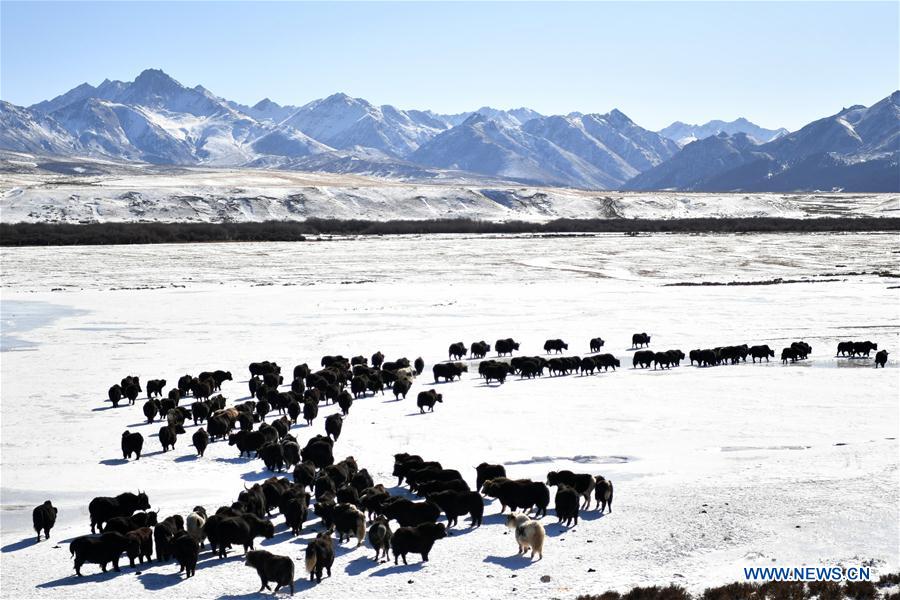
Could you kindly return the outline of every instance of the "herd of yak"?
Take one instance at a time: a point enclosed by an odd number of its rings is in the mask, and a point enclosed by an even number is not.
[[[287,587],[294,593],[294,560],[254,548],[254,539],[274,537],[272,514],[276,509],[293,535],[300,534],[311,512],[321,520],[318,533],[306,546],[304,567],[311,580],[321,581],[323,572],[330,576],[335,553],[333,536],[339,544],[355,536],[359,547],[365,538],[376,551],[375,560],[386,560],[392,551],[395,563],[417,553],[425,562],[435,541],[447,537],[461,516],[470,515],[472,527],[481,527],[486,497],[499,499],[502,512],[511,509],[505,524],[513,530],[520,553],[543,554],[544,529],[539,519],[546,515],[550,500],[550,486],[556,486],[555,507],[559,523],[577,524],[580,511],[588,510],[593,496],[601,513],[612,510],[613,484],[602,476],[561,471],[548,473],[546,482],[509,478],[503,465],[483,463],[476,468],[476,490],[472,490],[459,471],[408,453],[396,454],[393,473],[410,492],[397,494],[374,481],[366,469],[360,469],[352,456],[335,462],[334,447],[341,434],[343,416],[347,415],[356,397],[390,387],[399,399],[425,367],[422,359],[387,362],[379,351],[368,360],[360,355],[349,360],[339,356],[323,356],[321,369],[313,372],[305,363],[294,368],[290,391],[277,391],[284,381],[278,364],[267,361],[251,364],[249,386],[255,400],[228,406],[219,392],[224,381],[234,379],[229,371],[219,370],[184,376],[166,393],[166,380],[149,380],[143,411],[149,424],[158,417],[166,420],[158,434],[164,452],[173,447],[188,418],[200,426],[191,439],[201,457],[210,441],[225,440],[241,454],[261,458],[272,474],[292,468],[292,479],[275,476],[240,492],[236,501],[209,514],[203,506],[195,506],[188,515],[158,516],[144,491],[94,498],[88,505],[92,533],[74,538],[69,546],[77,576],[85,563],[99,564],[104,573],[110,563],[117,572],[123,553],[134,567],[136,561],[176,561],[187,577],[194,576],[201,549],[208,542],[213,557],[224,558],[232,546],[244,547],[246,565],[256,569],[263,589]],[[337,404],[341,410],[325,419],[325,435],[312,436],[302,448],[290,430],[300,416],[311,425],[320,402]],[[139,376],[127,376],[108,390],[108,397],[115,407],[125,397],[132,405],[143,390]],[[57,509],[49,500],[33,510],[34,531],[47,537],[57,518]],[[122,436],[123,457],[140,459],[144,436],[126,430]],[[441,395],[429,390],[420,393],[417,402],[422,411],[441,401]],[[267,414],[278,411],[279,417],[266,421]],[[180,402],[190,396],[193,402],[187,407]],[[442,514],[447,523],[437,523]]]
[[[539,519],[545,516],[550,502],[550,486],[556,486],[555,509],[559,524],[577,524],[580,511],[589,509],[592,497],[601,513],[612,509],[613,485],[604,476],[551,470],[545,482],[509,478],[503,465],[483,463],[477,467],[474,491],[459,471],[408,453],[396,454],[393,473],[411,494],[393,494],[350,457],[335,462],[334,447],[341,435],[343,420],[358,397],[389,388],[399,401],[426,367],[422,358],[387,362],[380,351],[370,357],[324,356],[315,372],[306,363],[294,367],[289,391],[278,390],[285,382],[277,362],[250,363],[249,391],[256,400],[229,405],[219,392],[223,383],[233,379],[229,371],[217,370],[182,376],[167,393],[165,379],[146,381],[147,400],[141,409],[150,424],[158,417],[165,421],[158,434],[164,452],[174,447],[187,419],[199,426],[191,439],[200,457],[210,442],[225,440],[243,456],[260,458],[273,476],[240,492],[235,502],[210,514],[198,505],[185,517],[176,514],[160,519],[144,492],[94,498],[89,505],[91,533],[73,539],[69,546],[77,576],[86,562],[99,564],[104,573],[110,563],[117,572],[123,553],[134,567],[136,560],[165,562],[175,559],[188,578],[194,575],[201,548],[208,542],[212,556],[223,558],[232,546],[243,546],[246,565],[257,569],[262,589],[294,587],[294,560],[254,548],[254,539],[274,537],[272,513],[276,509],[293,535],[300,535],[311,512],[320,519],[320,529],[305,549],[305,569],[311,580],[321,581],[323,571],[330,577],[334,556],[334,535],[340,544],[355,536],[358,547],[366,538],[376,553],[375,560],[407,560],[407,554],[420,554],[424,562],[436,540],[445,538],[461,516],[470,515],[472,528],[482,525],[485,497],[498,499],[502,512],[511,508],[505,524],[513,530],[520,553],[543,556],[544,529]],[[503,383],[510,373],[524,378],[580,372],[584,374],[621,366],[612,354],[599,354],[605,342],[600,338],[590,339],[591,357],[511,357],[520,345],[509,337],[494,343],[498,358],[509,354],[509,360],[486,359],[477,366],[482,379]],[[775,354],[768,346],[739,345],[689,351],[689,362],[702,367],[768,359]],[[453,381],[469,368],[459,360],[471,352],[471,358],[484,359],[492,346],[482,341],[467,347],[461,342],[449,346],[449,361],[433,365],[434,380]],[[686,358],[680,350],[656,351],[638,349],[649,345],[651,337],[644,333],[632,336],[634,368],[670,368]],[[322,402],[337,404],[341,410],[325,418],[325,435],[315,435],[302,446],[290,431],[300,418],[311,426]],[[125,397],[132,405],[143,390],[138,376],[127,376],[107,391],[114,408]],[[33,524],[38,537],[49,534],[56,521],[57,509],[49,500],[33,510]],[[140,459],[144,437],[138,432],[124,431],[121,441],[123,457]],[[839,343],[838,356],[867,357],[878,345],[868,341]],[[812,352],[810,345],[796,341],[782,351],[782,362],[803,360]],[[431,410],[443,397],[432,389],[417,394],[419,411]],[[569,345],[557,338],[544,344],[546,354],[561,354]],[[875,366],[885,366],[888,353],[884,349],[876,353]],[[292,468],[292,479],[273,475]],[[190,406],[180,404],[186,397],[193,397]],[[437,523],[443,513],[447,523]]]

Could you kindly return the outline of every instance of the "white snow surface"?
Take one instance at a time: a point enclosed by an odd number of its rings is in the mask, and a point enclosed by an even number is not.
[[[242,222],[318,218],[386,220],[402,219],[467,218],[492,221],[546,221],[559,218],[632,218],[757,217],[892,216],[900,212],[900,194],[778,194],[756,193],[716,194],[668,192],[614,192],[531,186],[492,181],[472,181],[450,175],[443,183],[406,182],[359,175],[247,169],[180,168],[125,165],[91,160],[36,162],[33,155],[9,153],[0,163],[0,219],[4,223],[25,222]]]
[[[331,353],[423,357],[428,365],[406,400],[395,402],[390,394],[356,400],[335,448],[336,458],[351,455],[389,488],[393,453],[410,451],[460,470],[474,485],[474,465],[483,461],[504,463],[510,476],[543,480],[548,471],[563,468],[604,475],[616,484],[612,514],[587,511],[571,530],[557,526],[552,509],[543,521],[548,534],[543,561],[520,558],[491,501],[482,528],[470,529],[465,516],[423,565],[413,556],[408,567],[374,563],[372,549],[339,544],[332,577],[315,586],[302,579],[302,549],[320,527],[315,517],[293,538],[275,513],[276,536],[256,546],[295,558],[298,596],[314,598],[567,598],[637,585],[676,583],[693,590],[742,579],[743,566],[872,565],[876,576],[900,568],[898,553],[898,335],[896,279],[857,273],[897,269],[896,234],[792,235],[526,236],[402,236],[285,244],[225,244],[3,249],[0,438],[2,452],[0,570],[3,598],[259,598],[256,573],[243,565],[239,550],[222,561],[204,551],[195,577],[183,581],[174,562],[102,574],[90,564],[75,578],[67,542],[89,531],[87,505],[92,497],[142,488],[163,516],[188,513],[198,503],[212,511],[235,500],[242,486],[269,477],[258,460],[237,458],[237,450],[219,441],[196,459],[187,434],[165,455],[138,405],[112,409],[105,400],[107,388],[129,373],[174,383],[179,375],[222,367],[236,376],[222,388],[230,402],[247,398],[247,363],[273,359],[286,369]],[[433,385],[429,371],[451,342],[511,337],[521,342],[523,354],[540,354],[545,338],[564,338],[573,354],[585,355],[590,337],[601,336],[623,365],[618,371],[591,376],[546,377],[486,386],[477,377],[475,360],[461,382]],[[766,342],[776,350],[802,338],[814,347],[810,359],[793,365],[771,363],[660,371],[631,369],[630,335],[639,330],[651,334],[655,350]],[[834,358],[836,341],[869,339],[892,352],[887,368],[875,370],[871,361]],[[30,509],[48,498],[61,511],[50,541],[33,542]],[[125,429],[144,433],[145,451],[141,461],[121,461],[120,436]],[[669,287],[665,283],[756,281],[776,277],[810,282],[763,286]],[[414,397],[432,386],[445,396],[432,414],[419,415]],[[322,431],[328,405],[312,426],[291,429],[301,443]]]

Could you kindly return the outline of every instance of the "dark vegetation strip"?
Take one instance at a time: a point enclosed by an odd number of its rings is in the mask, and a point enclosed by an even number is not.
[[[841,281],[841,279],[788,279],[776,278],[771,280],[753,281],[710,282],[680,282],[667,284],[663,284],[663,287],[686,287],[727,286],[756,286],[786,284],[799,283],[810,283],[833,282]]]
[[[834,218],[794,219],[759,217],[753,218],[634,219],[560,219],[543,223],[515,221],[495,222],[463,219],[369,221],[365,220],[310,219],[305,221],[271,221],[256,223],[101,223],[76,224],[33,223],[0,224],[0,246],[141,244],[164,243],[305,241],[312,237],[323,235],[469,234],[528,234],[545,235],[587,233],[736,233],[801,232],[877,232],[900,231],[900,218]]]
[[[773,278],[775,279],[753,281],[707,282],[680,282],[663,284],[663,287],[730,286],[757,286],[801,283],[811,283],[834,282],[842,281],[842,279],[833,278],[821,279],[791,279]],[[869,272],[861,271],[860,272],[832,273],[821,275],[818,277],[835,276],[849,276],[874,275],[885,278],[898,278],[900,275],[886,271],[873,271]]]

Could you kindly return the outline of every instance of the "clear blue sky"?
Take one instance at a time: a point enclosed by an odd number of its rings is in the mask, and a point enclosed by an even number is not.
[[[899,87],[900,3],[817,2],[693,3],[272,3],[244,2],[154,3],[1,2],[0,7],[0,98],[23,106],[52,97],[86,81],[96,85],[105,78],[131,81],[143,68],[159,67],[186,85],[201,84],[220,96],[249,104],[267,96],[280,103],[299,104],[340,91],[375,102],[453,113],[488,105],[500,108],[527,106],[544,113],[604,112],[617,107],[645,127],[658,129],[674,120],[693,122],[744,116],[764,126],[794,128],[853,104],[871,104]]]

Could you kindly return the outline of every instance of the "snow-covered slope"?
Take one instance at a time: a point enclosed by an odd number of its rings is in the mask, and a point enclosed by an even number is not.
[[[689,144],[668,161],[634,177],[626,186],[635,189],[695,189],[704,182],[717,174],[737,167],[755,159],[769,158],[750,137],[742,133],[731,135],[721,133]]]
[[[843,196],[839,195],[719,194],[593,192],[564,188],[524,186],[501,181],[469,180],[462,176],[439,183],[422,183],[427,173],[409,173],[416,183],[354,175],[354,160],[345,163],[346,174],[304,173],[294,171],[181,168],[125,165],[96,161],[56,161],[17,153],[0,162],[0,216],[3,222],[56,222],[187,221],[200,222],[302,220],[310,217],[378,220],[403,219],[466,218],[500,221],[518,220],[543,221],[559,218],[667,218],[776,216],[789,217],[895,215],[900,208],[900,195]],[[327,152],[305,158],[330,160]],[[436,181],[447,172],[430,174]],[[365,165],[366,171],[375,168],[375,162]]]
[[[794,132],[779,137],[765,144],[755,145],[754,140],[743,134],[729,135],[725,133],[688,144],[669,161],[637,175],[625,185],[626,189],[646,190],[671,188],[704,191],[736,191],[843,190],[853,192],[900,192],[900,90],[869,107],[853,106],[842,110],[834,115],[817,120]]]
[[[0,148],[11,148],[26,152],[36,152],[49,154],[70,155],[84,150],[72,135],[53,119],[17,106],[4,101],[0,101]]]
[[[236,110],[201,86],[187,88],[159,70],[147,69],[132,82],[106,81],[96,88],[86,84],[50,101],[34,105],[30,111],[56,123],[78,141],[78,151],[91,155],[164,164],[240,165],[257,157],[251,145],[270,131],[251,118]],[[269,147],[279,147],[269,140]],[[8,149],[14,145],[4,144]]]
[[[520,126],[511,123],[510,119],[497,119],[476,112],[458,126],[438,135],[408,157],[412,161],[434,167],[456,169],[517,179],[588,188],[615,188],[644,170],[658,164],[676,152],[677,146],[671,141],[637,126],[618,110],[605,115],[573,115],[530,118]]]
[[[259,121],[268,121],[277,124],[285,119],[298,110],[297,106],[288,105],[282,106],[268,98],[264,98],[252,106],[243,105],[232,101],[226,101],[228,105],[238,111],[250,116]]]
[[[351,149],[358,147],[377,149],[390,156],[401,157],[407,155],[446,127],[444,123],[420,111],[402,111],[389,105],[375,106],[360,98],[352,98],[345,94],[340,93],[312,102],[302,107],[284,121],[284,125],[291,126],[324,143],[336,148]]]
[[[333,149],[311,138],[300,131],[290,127],[278,126],[278,127],[256,139],[252,144],[252,150],[261,155],[292,157],[302,157],[315,154],[332,151]]]

